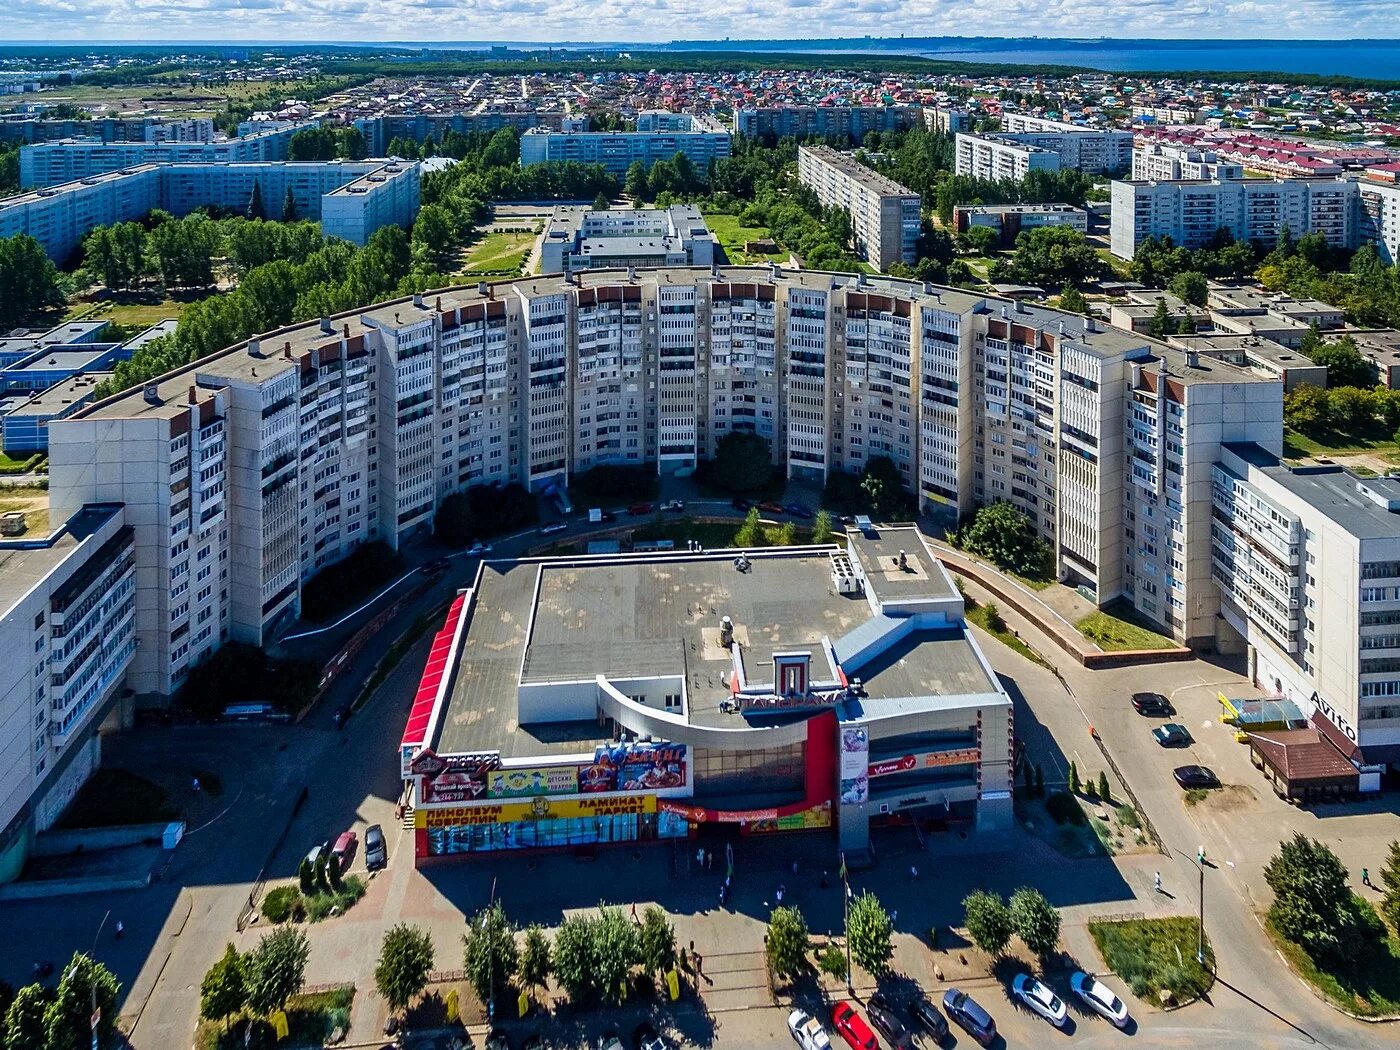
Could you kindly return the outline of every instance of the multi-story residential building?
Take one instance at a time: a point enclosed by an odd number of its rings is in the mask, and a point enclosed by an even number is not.
[[[860,144],[868,132],[892,132],[919,126],[923,121],[923,111],[917,106],[900,105],[882,106],[810,106],[784,105],[786,106],[740,107],[735,112],[735,133],[745,137],[774,141],[784,138],[832,140],[841,143]]]
[[[75,255],[87,233],[97,226],[138,219],[159,208],[180,217],[200,207],[246,208],[257,184],[268,217],[280,217],[287,192],[291,193],[299,218],[323,221],[324,232],[362,245],[380,225],[411,225],[419,206],[420,165],[413,161],[366,161],[151,164],[110,172],[0,200],[0,237],[25,232],[40,242],[51,257],[64,261]]]
[[[798,152],[798,176],[800,181],[814,191],[824,208],[839,207],[849,214],[857,254],[882,270],[895,262],[914,263],[917,257],[917,244],[921,231],[921,203],[919,195],[860,163],[853,155],[841,153],[827,146],[802,146]]]
[[[530,128],[520,136],[520,162],[522,166],[551,162],[574,161],[586,164],[600,164],[617,177],[623,177],[631,164],[639,161],[648,168],[657,160],[671,160],[678,151],[688,158],[697,171],[705,172],[711,160],[729,156],[731,148],[731,132],[714,118],[674,113],[679,130],[598,132],[582,131],[557,131],[542,127]]]
[[[100,725],[130,717],[118,709],[123,676],[135,653],[136,557],[134,533],[121,506],[80,506],[46,537],[0,538],[0,644],[7,656],[0,664],[0,882],[12,881],[20,873],[35,833],[50,828],[100,761]],[[108,469],[120,469],[119,461],[111,461]]]
[[[224,164],[286,160],[289,140],[297,131],[318,126],[313,121],[288,125],[248,136],[212,142],[103,142],[85,139],[70,139],[23,146],[20,151],[20,187],[27,189],[40,189],[89,178],[121,169],[156,163]]]
[[[1149,237],[1170,237],[1175,245],[1193,249],[1204,246],[1222,228],[1238,240],[1272,244],[1286,226],[1295,236],[1318,232],[1336,247],[1354,247],[1357,242],[1357,183],[1343,179],[1251,179],[1224,181],[1114,181],[1111,192],[1110,245],[1115,256],[1132,259],[1139,245]]]
[[[1088,213],[1085,209],[1066,204],[1018,204],[1002,205],[958,206],[954,208],[954,227],[961,234],[973,227],[984,226],[995,230],[1003,246],[1012,244],[1021,230],[1030,230],[1046,226],[1068,226],[1082,233],[1088,232]]]
[[[373,116],[353,118],[353,124],[365,137],[367,153],[372,156],[389,156],[389,144],[400,137],[420,144],[430,139],[440,143],[447,132],[452,131],[460,134],[492,133],[508,127],[521,132],[537,127],[560,131],[587,131],[588,125],[587,117],[571,116],[563,111],[512,111],[487,108],[477,112],[426,113],[386,113]]]
[[[555,208],[540,237],[540,273],[568,272],[576,269],[711,265],[719,256],[718,246],[697,206],[685,204],[664,208],[595,210],[587,206],[565,205]]]
[[[1006,112],[1001,116],[1001,138],[1010,137],[1030,145],[1052,150],[1060,155],[1062,169],[1072,169],[1094,174],[1126,172],[1131,166],[1134,135],[1128,130],[1089,127],[1015,112]]]
[[[214,122],[209,118],[170,120],[160,117],[94,117],[90,119],[0,118],[0,141],[11,143],[32,143],[74,138],[95,139],[105,143],[116,142],[213,142],[215,138]]]
[[[955,173],[987,181],[1021,181],[1033,170],[1059,171],[1062,167],[1059,152],[1011,136],[958,133],[955,138]]]
[[[1245,178],[1243,165],[1221,159],[1212,151],[1171,143],[1149,141],[1132,149],[1131,179],[1135,181],[1228,180]]]
[[[1183,353],[1083,317],[909,281],[777,268],[719,267],[543,276],[404,299],[250,340],[49,425],[50,496],[59,515],[95,500],[127,503],[140,550],[137,630],[142,642],[129,676],[137,693],[169,695],[196,659],[229,638],[261,644],[297,606],[302,582],[370,538],[397,546],[428,527],[441,499],[467,485],[509,481],[548,491],[577,471],[604,463],[654,464],[663,473],[692,468],[734,429],[768,437],[774,464],[789,476],[823,481],[832,471],[860,472],[873,456],[888,456],[922,506],[955,515],[1002,498],[1026,512],[1054,551],[1057,574],[1088,587],[1102,604],[1126,596],[1182,639],[1199,641],[1213,612],[1199,558],[1176,567],[1173,540],[1190,550],[1200,523],[1188,497],[1216,442],[1247,439],[1278,449],[1282,432],[1282,385],[1223,363],[1193,368]],[[111,455],[142,470],[102,468]]]
[[[969,109],[952,106],[935,106],[925,108],[923,112],[925,124],[928,130],[950,135],[971,130],[971,115]]]
[[[1400,185],[1395,180],[1394,173],[1387,173],[1388,177],[1382,178],[1369,175],[1356,181],[1358,197],[1357,216],[1357,239],[1359,243],[1373,245],[1382,261],[1390,265],[1400,260]]]
[[[1230,444],[1212,470],[1212,571],[1220,587],[1222,624],[1248,648],[1250,674],[1259,687],[1296,702],[1306,716],[1323,718],[1336,732],[1328,734],[1359,749],[1358,763],[1400,762],[1400,541],[1400,481],[1394,478],[1361,478],[1338,466],[1286,467],[1273,454],[1256,446]]]

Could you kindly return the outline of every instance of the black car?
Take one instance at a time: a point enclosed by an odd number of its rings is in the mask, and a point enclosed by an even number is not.
[[[752,505],[750,501],[740,498],[734,498],[731,502],[731,507],[737,511],[746,512],[750,509]]]
[[[380,825],[376,824],[367,826],[364,838],[364,856],[367,870],[372,871],[385,867],[387,863],[387,855],[384,837]]]
[[[1140,692],[1132,695],[1131,700],[1132,705],[1136,712],[1142,715],[1157,717],[1169,717],[1175,714],[1175,710],[1169,700],[1163,694],[1152,692]]]
[[[983,1007],[965,993],[955,988],[950,988],[945,994],[943,1001],[944,1009],[952,1020],[965,1030],[982,1046],[989,1046],[997,1036],[995,1022]]]
[[[911,1015],[915,1022],[927,1031],[934,1041],[940,1042],[946,1038],[949,1032],[947,1021],[934,1004],[924,999],[919,999],[912,1004],[910,1008]]]
[[[1189,765],[1173,769],[1173,775],[1177,783],[1184,789],[1209,789],[1221,787],[1219,779],[1209,768],[1198,765]]]
[[[805,506],[793,503],[785,505],[783,509],[788,515],[802,520],[807,520],[813,518],[813,512]]]
[[[892,1004],[881,993],[874,993],[867,1004],[867,1011],[871,1024],[884,1038],[889,1045],[897,1050],[905,1050],[912,1047],[912,1039],[909,1031],[894,1011]]]

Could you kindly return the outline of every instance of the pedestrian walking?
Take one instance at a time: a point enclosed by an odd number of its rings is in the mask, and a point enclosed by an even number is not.
[[[192,779],[192,790],[194,794],[199,794],[201,790],[201,784],[199,779],[197,776]]]
[[[697,849],[696,860],[697,867],[703,870],[705,858],[705,851],[703,847]]]
[[[1159,894],[1163,892],[1162,878],[1160,872],[1154,874],[1155,890]]]
[[[712,870],[713,866],[714,852],[707,849],[705,853],[705,867],[707,871]]]
[[[898,911],[897,909],[892,909],[890,913],[890,919],[892,926],[897,923]]]
[[[1369,872],[1368,868],[1364,867],[1362,869],[1362,881],[1364,886],[1373,887],[1369,876]]]
[[[631,917],[634,922],[639,922],[637,912],[635,901],[631,906]]]
[[[909,870],[911,881],[917,881],[918,877],[918,872],[917,867],[911,864]]]
[[[124,931],[124,925],[122,921],[118,920],[115,926],[115,939],[119,940],[122,938]]]
[[[791,867],[792,875],[796,877],[799,869],[799,865],[797,860],[793,860]]]
[[[782,904],[784,895],[784,887],[781,883],[777,888],[776,893],[776,902],[779,906]]]

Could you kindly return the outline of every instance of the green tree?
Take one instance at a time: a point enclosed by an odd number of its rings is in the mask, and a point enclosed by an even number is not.
[[[607,195],[600,191],[594,199],[592,206],[592,211],[605,211],[610,208],[611,203]]]
[[[1071,760],[1068,777],[1068,789],[1070,793],[1075,794],[1079,793],[1081,786],[1076,762]]]
[[[474,916],[468,924],[468,931],[464,938],[464,968],[468,979],[482,1003],[499,1002],[518,966],[518,949],[515,939],[515,929],[508,919],[500,902],[495,901]]]
[[[1311,348],[1304,346],[1304,351],[1314,363],[1327,368],[1327,382],[1329,387],[1371,387],[1376,381],[1376,368],[1361,354],[1353,337],[1349,335],[1343,335],[1333,341],[1321,341]]]
[[[1158,299],[1155,311],[1148,325],[1148,334],[1155,339],[1163,339],[1167,334],[1171,323],[1167,305],[1165,299]]]
[[[1014,925],[1009,908],[1000,895],[994,892],[978,890],[970,894],[963,900],[964,914],[964,924],[972,941],[981,949],[997,959],[1002,955],[1014,931]]]
[[[1304,384],[1285,394],[1284,399],[1284,419],[1287,426],[1303,434],[1315,434],[1331,430],[1335,424],[1328,392],[1310,384]]]
[[[1022,887],[1014,892],[1010,898],[1009,911],[1015,931],[1029,950],[1043,959],[1053,953],[1058,946],[1061,921],[1060,915],[1039,890],[1031,887]]]
[[[969,523],[959,530],[959,542],[966,551],[990,560],[1002,569],[1030,577],[1041,577],[1049,571],[1050,549],[1037,533],[1031,520],[1009,502],[998,500],[978,510]]]
[[[650,185],[646,168],[643,162],[639,160],[633,162],[629,167],[626,173],[624,183],[624,193],[638,203],[642,203],[651,199]]]
[[[256,1013],[264,1016],[284,1007],[289,998],[299,993],[304,983],[305,967],[309,956],[310,946],[306,935],[295,927],[283,926],[263,936],[255,947],[245,956],[245,976],[248,1004]]]
[[[248,998],[245,971],[245,961],[230,942],[223,956],[206,972],[201,983],[200,1006],[201,1018],[221,1022],[244,1009]]]
[[[100,1014],[97,1031],[97,1046],[112,1047],[117,1044],[116,1026],[118,1001],[121,985],[106,967],[84,954],[76,952],[65,968],[53,996],[44,1013],[44,1026],[47,1045],[50,1049],[89,1046],[92,1040],[91,1018],[95,1005]]]
[[[818,967],[820,971],[837,981],[845,980],[848,974],[847,960],[845,954],[838,945],[829,941],[818,957]]]
[[[714,484],[727,491],[735,493],[751,492],[767,484],[772,474],[771,445],[767,439],[754,433],[745,431],[731,431],[719,439],[711,466],[710,475]]]
[[[1387,858],[1379,873],[1384,892],[1380,909],[1383,916],[1397,936],[1400,937],[1400,841],[1392,841],[1389,847]]]
[[[596,996],[598,988],[596,974],[593,968],[594,927],[598,919],[579,913],[567,914],[555,934],[553,952],[553,968],[555,976],[568,995],[571,1003],[577,1007],[585,1005]]]
[[[1081,314],[1089,314],[1088,302],[1078,288],[1071,284],[1065,284],[1061,291],[1059,304],[1061,309]]]
[[[674,966],[676,951],[675,932],[664,911],[655,905],[649,905],[644,909],[640,931],[640,953],[643,968],[649,973],[658,975]]]
[[[620,908],[600,906],[599,918],[593,927],[592,962],[600,994],[605,1002],[618,1003],[626,997],[626,981],[634,967],[642,963],[642,944],[638,928]]]
[[[868,460],[860,481],[860,489],[871,516],[879,521],[890,521],[899,519],[907,508],[908,500],[899,470],[889,456],[877,455]]]
[[[552,971],[552,960],[550,943],[542,927],[537,924],[532,924],[526,929],[519,955],[517,977],[522,987],[528,989],[545,986]]]
[[[765,543],[766,538],[760,519],[760,513],[757,507],[750,507],[744,522],[734,537],[734,546],[745,548],[762,547]]]
[[[1315,962],[1325,967],[1355,956],[1358,944],[1366,932],[1357,901],[1349,886],[1347,872],[1341,861],[1329,847],[1298,832],[1292,839],[1283,841],[1279,851],[1265,868],[1265,878],[1276,897],[1269,911],[1269,919],[1280,934],[1304,949]]]
[[[1098,778],[1098,794],[1104,803],[1113,803],[1109,782],[1106,773],[1101,771]]]
[[[11,328],[27,324],[47,309],[63,306],[65,300],[61,289],[58,269],[37,240],[25,233],[0,239],[0,328]]]
[[[853,900],[849,907],[847,919],[847,936],[854,961],[870,974],[878,978],[887,973],[893,952],[892,936],[893,926],[891,918],[874,894],[866,890]]]
[[[266,218],[260,181],[255,180],[244,214],[248,220],[261,220]]]
[[[434,518],[434,533],[439,542],[455,547],[464,547],[471,543],[479,531],[472,509],[470,498],[466,492],[457,492],[449,495],[443,499]]]
[[[1020,232],[1016,239],[1016,246],[1009,264],[994,263],[995,268],[1013,281],[1047,287],[1060,287],[1069,283],[1079,288],[1097,279],[1107,272],[1107,266],[1087,242],[1083,233],[1068,226],[1046,226]]]
[[[991,226],[970,226],[961,236],[967,250],[976,255],[984,256],[994,249],[1000,238],[998,231]]]
[[[834,535],[831,513],[824,509],[817,512],[814,522],[811,540],[813,544],[823,544],[832,542]]]
[[[795,544],[796,540],[796,524],[789,520],[780,525],[774,538],[773,546],[791,546]]]
[[[50,1050],[51,1045],[47,1041],[45,1018],[54,997],[48,988],[36,983],[21,987],[7,1010],[5,1020],[6,1050]]]
[[[420,209],[414,224],[412,234],[413,245],[426,252],[435,264],[442,265],[454,244],[451,213],[442,204],[427,204]]]
[[[780,906],[773,909],[769,919],[765,939],[765,951],[770,970],[781,979],[799,978],[809,968],[810,936],[805,919],[799,910],[790,906]]]
[[[1168,288],[1171,293],[1188,304],[1203,308],[1208,300],[1209,289],[1206,275],[1198,271],[1188,270],[1176,274],[1169,283]]]
[[[281,212],[281,221],[284,223],[291,223],[297,221],[297,202],[291,186],[288,186],[284,195]]]
[[[384,933],[381,952],[374,976],[377,990],[394,1012],[401,1011],[425,989],[434,961],[434,948],[430,932],[401,922]]]

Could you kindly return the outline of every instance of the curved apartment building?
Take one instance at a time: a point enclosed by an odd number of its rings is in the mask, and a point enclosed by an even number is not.
[[[426,528],[442,498],[468,485],[515,482],[541,490],[602,463],[653,464],[664,474],[695,466],[730,430],[752,430],[771,440],[773,459],[791,477],[821,482],[832,470],[859,472],[871,456],[889,455],[923,509],[955,516],[998,498],[1024,509],[1055,552],[1058,573],[1105,602],[1123,596],[1185,641],[1212,639],[1219,598],[1210,582],[1210,472],[1222,441],[1252,441],[1278,452],[1282,428],[1282,383],[1071,314],[917,282],[769,266],[591,271],[445,289],[263,334],[51,425],[51,502],[57,516],[94,502],[123,503],[136,540],[138,649],[128,679],[139,694],[170,694],[193,661],[228,638],[261,643],[278,621],[296,612],[302,582],[370,538],[398,544]]]

